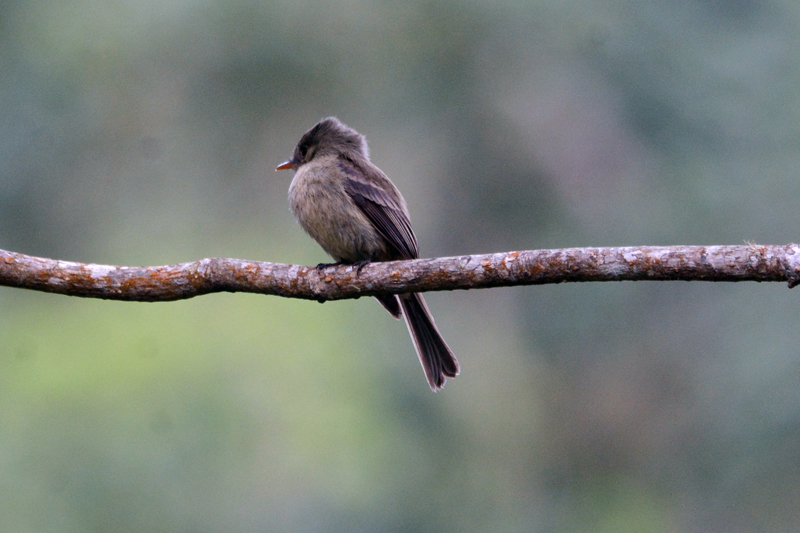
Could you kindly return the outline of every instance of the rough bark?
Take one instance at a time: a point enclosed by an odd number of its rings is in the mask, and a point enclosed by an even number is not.
[[[800,283],[800,244],[768,245],[745,244],[737,246],[698,246],[589,248],[519,251],[368,264],[360,269],[353,266],[312,267],[235,259],[213,258],[166,266],[134,267],[77,263],[36,257],[0,250],[0,285],[74,296],[131,301],[173,301],[216,292],[248,292],[322,301],[395,293],[470,289],[569,282],[626,281],[728,281],[788,282],[790,288]]]

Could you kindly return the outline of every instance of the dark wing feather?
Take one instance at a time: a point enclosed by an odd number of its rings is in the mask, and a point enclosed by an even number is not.
[[[386,241],[391,249],[395,252],[396,259],[413,259],[419,257],[418,244],[409,219],[401,203],[402,199],[399,193],[389,179],[378,169],[368,162],[357,167],[352,161],[345,159],[340,159],[340,167],[349,178],[345,180],[344,189],[376,229]]]

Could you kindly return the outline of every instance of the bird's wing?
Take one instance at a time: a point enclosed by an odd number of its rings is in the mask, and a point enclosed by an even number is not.
[[[348,176],[343,185],[346,192],[390,246],[397,253],[397,259],[413,259],[419,256],[418,244],[409,219],[402,204],[400,194],[388,178],[376,167],[368,162],[357,165],[352,161],[342,158],[339,164],[340,168]]]

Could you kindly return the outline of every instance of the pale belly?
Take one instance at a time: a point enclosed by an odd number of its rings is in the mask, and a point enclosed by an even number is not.
[[[291,210],[302,227],[334,260],[352,263],[367,260],[385,260],[387,248],[383,239],[345,191],[341,185],[323,175],[312,172],[298,172],[295,176],[289,189],[289,198]]]

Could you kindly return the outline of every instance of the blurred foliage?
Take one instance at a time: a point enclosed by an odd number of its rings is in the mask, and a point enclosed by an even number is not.
[[[315,265],[326,257],[293,221],[285,201],[290,173],[273,173],[307,127],[332,114],[369,136],[373,158],[406,195],[424,257],[579,245],[796,243],[800,216],[794,196],[800,163],[800,6],[787,0],[582,2],[443,0],[318,2],[29,0],[0,4],[0,248],[50,257],[113,264],[165,264],[215,255]],[[441,394],[430,394],[404,327],[371,300],[320,304],[246,295],[217,295],[168,304],[112,303],[1,289],[0,300],[0,531],[766,531],[795,529],[800,517],[792,495],[800,490],[800,392],[795,294],[778,285],[639,283],[560,286],[430,294],[429,302],[464,371]]]

